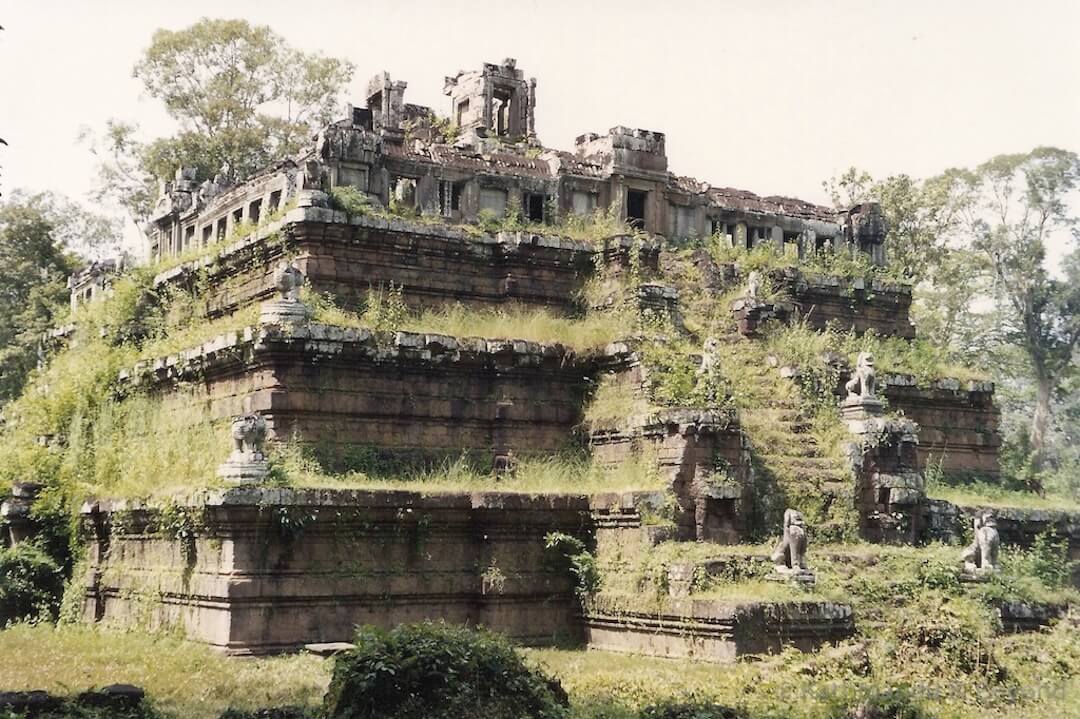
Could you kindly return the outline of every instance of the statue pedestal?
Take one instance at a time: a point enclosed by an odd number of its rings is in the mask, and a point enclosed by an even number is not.
[[[269,463],[264,455],[260,452],[247,453],[243,452],[234,452],[228,459],[217,468],[217,476],[228,482],[239,484],[254,484],[264,481],[269,475]]]
[[[846,420],[861,420],[881,416],[884,412],[884,403],[874,397],[861,397],[857,395],[849,395],[840,405],[841,416]]]
[[[310,317],[310,309],[300,300],[278,299],[265,302],[260,306],[260,313],[259,320],[260,324],[301,324],[307,322]]]
[[[764,578],[768,581],[784,582],[804,586],[812,586],[816,584],[816,575],[810,569],[794,569],[783,566],[775,566],[773,572]]]
[[[856,435],[864,435],[870,432],[880,429],[880,424],[871,421],[882,416],[884,412],[884,403],[874,397],[862,397],[855,395],[850,395],[840,404],[840,412],[842,419],[846,422],[849,432]]]
[[[964,583],[982,583],[989,580],[996,570],[992,568],[976,567],[972,562],[966,562],[958,580]]]

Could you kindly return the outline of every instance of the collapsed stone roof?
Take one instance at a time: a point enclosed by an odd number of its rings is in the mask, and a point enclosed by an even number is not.
[[[173,183],[164,183],[149,233],[156,256],[177,254],[192,243],[206,243],[225,237],[239,222],[258,223],[263,208],[274,210],[303,190],[350,186],[384,205],[411,207],[419,213],[442,216],[448,222],[475,222],[481,210],[502,216],[516,206],[528,221],[546,223],[569,214],[586,215],[598,209],[613,208],[630,224],[653,234],[676,239],[722,234],[733,245],[749,247],[765,242],[797,245],[799,253],[845,244],[871,253],[876,263],[885,261],[880,246],[885,232],[879,213],[869,206],[844,212],[796,198],[761,196],[750,191],[718,186],[669,171],[664,133],[615,125],[606,134],[586,133],[576,138],[574,151],[545,147],[535,135],[536,86],[509,57],[500,64],[485,63],[479,71],[458,73],[446,79],[445,94],[450,98],[449,117],[440,117],[431,108],[403,101],[407,83],[380,72],[368,84],[367,108],[349,107],[345,117],[321,130],[308,151],[283,160],[235,187],[220,177],[197,185],[190,170],[180,169]]]

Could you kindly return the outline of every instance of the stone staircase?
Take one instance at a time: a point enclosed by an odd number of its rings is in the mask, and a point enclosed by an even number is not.
[[[751,454],[756,484],[767,491],[761,496],[765,515],[783,513],[781,502],[799,506],[813,518],[821,521],[838,497],[851,498],[853,480],[844,460],[821,446],[814,432],[812,409],[807,406],[796,384],[767,363],[764,345],[746,339],[726,345],[722,364],[733,376],[741,427],[751,443]]]

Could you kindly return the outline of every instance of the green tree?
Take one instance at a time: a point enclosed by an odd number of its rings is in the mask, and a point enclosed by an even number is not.
[[[964,176],[961,171],[951,170],[926,180],[917,180],[906,174],[893,175],[876,181],[868,172],[853,167],[823,183],[836,208],[844,209],[863,201],[878,201],[890,227],[886,250],[889,263],[914,284],[929,280],[948,254],[947,239],[958,227],[962,218],[962,211],[970,202],[970,188],[963,182]]]
[[[1036,390],[1029,434],[1033,478],[1046,464],[1052,406],[1056,395],[1075,369],[1075,353],[1080,336],[1080,254],[1075,250],[1066,258],[1061,279],[1051,276],[1046,267],[1046,241],[1054,235],[1075,239],[1080,222],[1069,213],[1069,204],[1076,201],[1077,184],[1080,179],[1080,157],[1071,151],[1042,147],[1025,154],[1000,155],[980,165],[966,176],[974,198],[968,227],[972,249],[982,254],[990,265],[995,283],[994,292],[1001,308],[1002,332],[1007,341],[1022,349],[1030,366]],[[1034,489],[1041,489],[1036,479]]]
[[[92,255],[116,242],[120,234],[115,222],[84,211],[77,205],[49,193],[31,194],[15,191],[0,207],[0,404],[18,394],[28,373],[36,364],[39,341],[42,334],[66,315],[69,295],[65,281],[80,263],[74,251]]]
[[[91,148],[101,161],[99,197],[121,204],[136,221],[144,221],[150,216],[158,179],[170,179],[178,166],[194,167],[200,181],[221,173],[231,180],[242,180],[283,156],[297,152],[319,127],[331,121],[338,106],[338,97],[353,75],[351,62],[297,50],[266,26],[252,26],[244,20],[203,19],[180,31],[158,30],[134,70],[149,95],[162,102],[179,129],[176,134],[147,142],[139,140],[137,124],[113,119]]]

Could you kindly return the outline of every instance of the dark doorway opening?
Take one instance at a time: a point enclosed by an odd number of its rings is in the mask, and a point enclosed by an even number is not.
[[[633,227],[639,229],[645,229],[646,213],[646,207],[648,192],[639,190],[628,190],[627,197],[627,212],[626,221]]]

